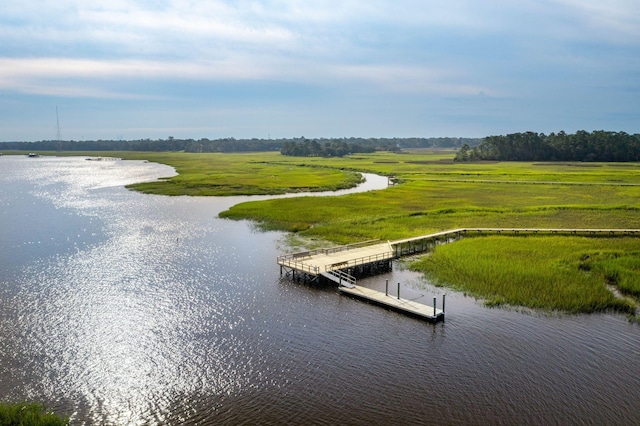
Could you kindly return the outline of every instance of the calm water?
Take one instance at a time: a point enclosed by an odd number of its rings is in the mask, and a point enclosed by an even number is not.
[[[38,400],[71,417],[74,424],[289,424],[640,424],[640,328],[615,315],[554,316],[487,308],[462,294],[447,293],[447,323],[430,324],[338,295],[333,287],[319,288],[280,280],[276,256],[286,250],[283,233],[257,233],[249,223],[217,219],[218,212],[245,198],[195,198],[150,196],[127,191],[122,185],[175,174],[169,167],[140,162],[120,161],[89,162],[81,158],[29,158],[3,156],[0,165],[0,401]],[[394,272],[360,283],[383,289],[385,279],[402,282],[404,295],[428,302],[443,292],[396,264]]]

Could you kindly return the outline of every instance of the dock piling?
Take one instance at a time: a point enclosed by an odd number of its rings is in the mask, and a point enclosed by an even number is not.
[[[398,282],[397,289],[398,287],[397,294],[397,298],[399,301],[400,297],[400,282]]]
[[[444,314],[445,311],[445,298],[446,294],[443,294],[443,299],[442,310]]]
[[[388,284],[389,280],[387,278],[385,286],[385,296],[388,296]]]
[[[436,298],[434,295],[433,302],[433,308],[434,316],[436,316]]]

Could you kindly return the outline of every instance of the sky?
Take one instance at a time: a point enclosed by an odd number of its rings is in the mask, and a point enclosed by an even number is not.
[[[270,0],[262,1],[226,0],[4,0],[0,17],[0,141],[66,140],[174,138],[397,137],[480,137],[526,131],[547,133],[604,130],[640,133],[640,0]]]

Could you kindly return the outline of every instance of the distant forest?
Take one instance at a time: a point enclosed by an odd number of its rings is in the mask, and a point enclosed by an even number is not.
[[[141,151],[164,152],[245,152],[280,151],[283,155],[298,156],[340,157],[348,154],[379,151],[400,151],[404,149],[435,148],[457,149],[455,161],[610,161],[615,162],[640,161],[640,134],[631,135],[624,132],[595,131],[591,132],[581,131],[571,134],[561,132],[548,134],[528,132],[478,138],[332,138],[307,139],[305,137],[276,139],[237,139],[233,138],[213,139],[179,139],[172,137],[165,139],[70,141],[49,140],[34,142],[0,142],[0,150],[45,151]]]
[[[567,134],[562,131],[556,134],[552,133],[548,135],[531,132],[509,134],[504,136],[494,136],[486,137],[482,143],[475,147],[464,145],[459,149],[455,157],[455,161],[476,161],[483,160],[506,161],[554,161],[617,162],[640,161],[640,134],[631,135],[623,132],[594,131],[590,133],[585,131],[579,131],[574,134]]]
[[[71,141],[60,141],[52,140],[33,142],[8,142],[0,143],[0,149],[5,150],[41,151],[143,151],[166,152],[245,152],[280,151],[285,155],[308,156],[339,156],[355,152],[371,152],[376,150],[397,151],[408,148],[459,148],[464,145],[475,146],[482,142],[481,138],[359,138],[333,138],[307,139],[303,137],[283,139],[242,139],[228,138],[211,140],[207,139],[178,139],[171,136],[166,139]]]

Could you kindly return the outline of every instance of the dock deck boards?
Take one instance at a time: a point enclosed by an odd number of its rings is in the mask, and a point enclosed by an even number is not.
[[[291,267],[301,271],[309,273],[313,275],[318,275],[326,271],[339,270],[376,261],[386,260],[394,258],[394,253],[388,242],[361,247],[351,248],[347,250],[335,251],[327,250],[326,252],[312,253],[308,255],[284,256],[277,260],[280,265]]]
[[[364,287],[355,285],[354,288],[339,287],[339,291],[345,294],[374,303],[375,304],[435,322],[444,319],[444,311],[430,306],[402,298],[398,299],[396,296],[388,295],[382,292]]]

